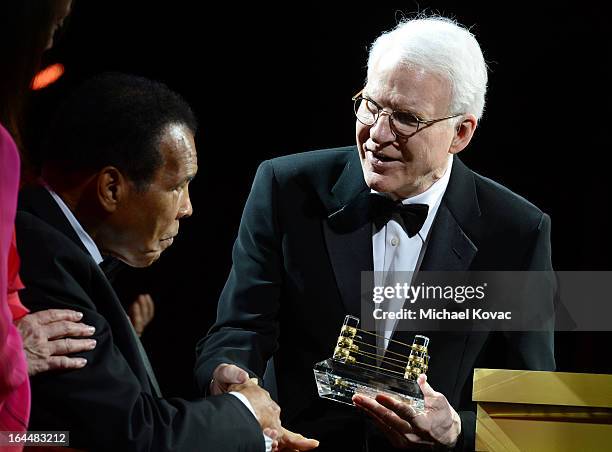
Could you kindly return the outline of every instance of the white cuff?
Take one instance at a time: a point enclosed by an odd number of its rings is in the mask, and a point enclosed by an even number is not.
[[[240,393],[236,391],[232,391],[228,393],[239,399],[249,410],[258,421],[258,419],[254,409],[251,404],[247,397]],[[272,439],[263,433],[265,444],[265,452],[271,452],[272,448]]]

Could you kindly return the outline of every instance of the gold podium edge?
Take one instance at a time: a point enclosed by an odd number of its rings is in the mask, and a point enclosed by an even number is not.
[[[476,450],[494,452],[538,451],[573,452],[579,450],[602,450],[612,446],[612,375],[492,369],[476,369],[474,375],[474,387],[473,398],[477,405]]]
[[[587,407],[612,408],[612,375],[516,370],[492,369],[475,369],[473,384],[473,400],[477,402],[517,403],[564,406]]]

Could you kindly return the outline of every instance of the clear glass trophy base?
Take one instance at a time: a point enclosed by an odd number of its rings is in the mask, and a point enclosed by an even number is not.
[[[346,404],[353,405],[352,396],[357,394],[374,398],[379,394],[384,394],[412,405],[417,413],[424,412],[424,402],[422,393],[416,381],[395,377],[380,371],[370,370],[350,365],[331,359],[327,359],[316,364],[313,369],[320,397]]]

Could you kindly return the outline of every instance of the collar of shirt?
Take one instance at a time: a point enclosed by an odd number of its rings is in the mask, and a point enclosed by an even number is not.
[[[62,211],[79,238],[91,256],[98,265],[104,260],[98,248],[93,240],[87,232],[83,228],[69,208],[58,194],[53,191],[47,184],[45,187],[49,192]]]

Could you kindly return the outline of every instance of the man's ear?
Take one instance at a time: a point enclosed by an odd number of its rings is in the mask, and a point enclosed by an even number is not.
[[[128,181],[116,167],[108,166],[110,167],[105,167],[98,172],[96,190],[97,188],[97,196],[102,208],[108,212],[114,212],[117,208],[119,204],[126,195],[128,189],[127,185]]]
[[[477,118],[472,114],[465,114],[460,123],[456,125],[454,136],[449,149],[449,153],[454,154],[458,153],[464,149],[470,142],[477,126]]]

